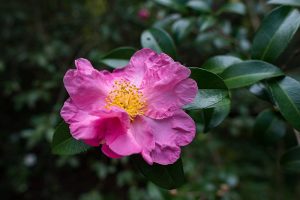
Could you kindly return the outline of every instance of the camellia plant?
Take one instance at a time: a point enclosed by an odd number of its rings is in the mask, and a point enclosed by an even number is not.
[[[292,127],[298,139],[300,138],[300,82],[289,76],[282,69],[275,65],[276,61],[286,48],[299,28],[300,24],[300,14],[297,8],[300,4],[298,0],[271,0],[270,4],[280,5],[270,12],[265,18],[256,33],[251,46],[251,56],[248,60],[230,55],[220,55],[210,58],[201,67],[186,67],[176,61],[178,57],[175,45],[172,38],[165,30],[155,27],[145,30],[141,35],[141,51],[131,47],[123,47],[113,50],[101,58],[101,63],[113,69],[112,71],[103,70],[99,71],[86,59],[76,59],[75,64],[76,69],[69,69],[64,76],[64,85],[70,97],[65,102],[61,110],[61,116],[63,120],[56,130],[53,139],[52,147],[53,153],[63,155],[71,155],[86,151],[93,147],[101,149],[103,154],[113,159],[129,156],[132,162],[146,178],[161,187],[168,189],[173,189],[182,185],[185,181],[182,162],[180,158],[181,152],[181,147],[191,143],[196,134],[196,125],[194,120],[201,124],[197,132],[206,132],[218,126],[230,114],[231,102],[231,94],[235,89],[247,87],[250,92],[262,100],[269,102],[270,108],[259,114],[254,125],[254,136],[265,142],[276,142],[284,136],[286,126]],[[296,146],[284,153],[280,161],[283,168],[290,171],[300,171],[300,146]],[[185,1],[173,5],[177,5],[176,9],[184,10],[202,8],[196,1]]]

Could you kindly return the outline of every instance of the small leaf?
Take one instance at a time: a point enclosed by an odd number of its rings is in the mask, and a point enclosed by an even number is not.
[[[280,160],[280,163],[285,170],[293,172],[300,172],[300,146],[297,146],[290,149],[285,153],[283,155]]]
[[[300,14],[298,10],[283,6],[274,10],[268,15],[266,17],[263,21],[254,38],[253,44],[251,52],[254,59],[266,60],[264,61],[273,62],[277,60],[277,59],[285,49],[293,37],[299,27],[300,23]]]
[[[233,56],[222,55],[218,56],[215,56],[207,60],[201,67],[207,70],[216,74],[222,73],[225,69],[232,65],[237,63],[242,62],[242,60],[238,58]]]
[[[190,8],[197,11],[201,13],[207,13],[211,12],[211,10],[210,6],[207,2],[196,0],[191,0],[187,3],[187,7],[191,7]]]
[[[295,129],[300,130],[300,82],[299,82],[294,79],[290,77],[286,76],[286,77],[280,79],[276,79],[268,81],[268,87],[270,91],[275,102],[284,118],[292,125]]]
[[[273,104],[274,102],[271,95],[267,89],[266,85],[263,83],[259,83],[252,85],[249,89],[249,91],[257,97],[265,101],[267,101]]]
[[[141,41],[142,47],[146,48],[150,48],[155,51],[159,53],[163,52],[167,54],[173,58],[176,58],[176,50],[174,42],[168,33],[161,29],[155,28],[151,28],[149,29],[144,31],[141,36]]]
[[[190,19],[179,19],[181,20],[177,20],[172,26],[172,32],[174,33],[175,41],[179,41],[183,39],[189,34],[191,30],[192,20]]]
[[[150,165],[144,161],[142,157],[139,155],[133,155],[135,156],[131,156],[132,160],[133,163],[148,180],[163,188],[170,190],[170,189],[174,189],[179,187],[185,183],[185,180],[183,168],[181,159],[178,159],[174,164],[168,165],[160,165],[156,164]]]
[[[204,17],[200,18],[199,22],[200,24],[199,31],[202,32],[203,32],[212,27],[216,24],[217,20],[215,16],[202,16]]]
[[[292,6],[300,6],[300,1],[298,0],[271,0],[267,3],[270,4],[278,4]]]
[[[87,151],[91,147],[87,145],[81,141],[75,139],[71,136],[69,128],[67,124],[63,122],[61,122],[56,129],[54,134],[53,136],[52,147],[52,151],[54,154],[65,155],[72,155]]]
[[[217,13],[217,15],[224,13],[233,13],[243,15],[246,13],[246,8],[244,4],[240,2],[236,2],[236,3],[233,2],[225,4],[222,8],[221,6],[220,10]]]
[[[262,80],[274,77],[282,76],[283,74],[281,70],[275,66],[268,63],[262,61],[250,60],[251,61],[246,61],[242,62],[232,65],[229,67],[220,75],[224,80],[226,84],[230,89],[243,87],[251,85]]]
[[[119,47],[121,48],[117,48],[111,51],[107,54],[101,58],[101,63],[113,68],[121,68],[127,65],[131,57],[135,52],[136,51],[134,48],[128,47]]]
[[[195,80],[197,83],[199,91],[194,101],[190,104],[186,106],[185,105],[185,109],[190,110],[201,109],[205,108],[214,107],[214,105],[221,101],[225,98],[229,96],[229,92],[223,80],[217,75],[204,69],[193,67],[191,67],[191,78]]]
[[[271,144],[276,142],[284,136],[286,131],[285,124],[282,120],[279,115],[272,110],[266,110],[259,114],[259,115],[256,119],[253,130],[253,133],[255,137],[256,138],[263,143],[267,144]]]
[[[186,8],[184,4],[182,3],[185,3],[180,1],[174,0],[153,0],[156,2],[171,9],[181,12],[184,12],[182,13],[186,12],[187,9]]]
[[[216,104],[215,104],[213,108],[209,108],[201,110],[201,120],[204,126],[203,132],[205,133],[221,124],[227,116],[229,114],[231,106],[231,102],[229,98],[226,98],[224,99]]]

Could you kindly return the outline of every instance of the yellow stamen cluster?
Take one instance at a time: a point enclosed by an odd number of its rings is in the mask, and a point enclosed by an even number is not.
[[[141,115],[143,115],[146,104],[145,100],[143,95],[136,86],[125,80],[119,80],[115,81],[112,89],[106,99],[106,103],[107,103],[105,107],[109,110],[111,106],[116,106],[121,108],[125,110],[128,114],[129,115],[131,120],[133,120],[136,116]]]

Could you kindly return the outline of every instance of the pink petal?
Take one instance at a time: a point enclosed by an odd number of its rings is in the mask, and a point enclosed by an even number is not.
[[[68,99],[61,110],[61,115],[65,121],[69,124],[71,134],[75,139],[83,141],[87,144],[93,146],[99,146],[103,141],[111,142],[115,140],[119,135],[126,133],[129,127],[130,121],[128,114],[121,109],[113,108],[110,110],[104,110],[92,113],[87,112],[81,109],[75,105],[71,99]]]
[[[178,63],[173,62],[173,63],[166,65],[161,66],[157,64],[151,68],[149,68],[145,74],[144,79],[142,85],[142,91],[147,101],[147,107],[145,115],[156,119],[160,119],[172,116],[175,111],[181,108],[185,105],[192,102],[195,97],[197,93],[197,85],[195,81],[188,78],[190,74],[190,70],[183,66]]]
[[[142,156],[149,164],[153,164],[152,157],[151,159],[150,152],[154,149],[155,145],[154,138],[151,127],[148,124],[146,120],[142,117],[139,116],[135,118],[131,125],[130,129],[134,137],[137,142],[141,147],[141,152]]]
[[[117,154],[122,156],[126,156],[138,153],[142,152],[141,151],[141,147],[137,142],[133,136],[132,132],[130,131],[128,131],[128,132],[124,134],[120,134],[115,140],[110,143],[107,143],[107,144],[111,150]]]
[[[147,67],[145,64],[146,60],[155,55],[157,54],[152,50],[147,48],[144,48],[138,51],[132,56],[128,65],[122,69],[118,69],[114,70],[113,74],[117,76],[121,77],[128,80],[129,81],[133,84],[139,87],[141,83],[145,73],[147,69]]]
[[[90,74],[92,73],[94,69],[92,65],[89,60],[82,58],[78,58],[80,59],[75,60],[75,65],[78,70],[85,74]]]
[[[180,156],[180,146],[184,146],[188,144],[192,141],[195,136],[196,129],[195,124],[191,117],[181,110],[177,110],[173,116],[163,119],[152,119],[147,117],[143,117],[151,128],[155,143],[155,148],[149,153],[153,161],[154,162],[165,165],[174,163]]]
[[[122,156],[117,154],[110,149],[108,145],[104,144],[103,144],[101,149],[103,153],[107,156],[111,158],[121,158]]]
[[[77,69],[68,70],[64,77],[64,84],[72,100],[80,109],[87,110],[98,110],[102,108],[105,104],[105,98],[110,90],[113,80],[113,76],[109,72],[103,71],[100,72],[94,69],[88,61],[84,59],[80,59],[76,61]]]
[[[153,162],[163,165],[167,165],[175,163],[180,157],[180,151],[181,153],[180,147],[176,146],[172,146],[156,144],[156,148],[151,152],[151,155]]]

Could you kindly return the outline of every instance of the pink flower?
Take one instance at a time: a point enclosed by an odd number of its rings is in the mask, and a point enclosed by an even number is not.
[[[190,70],[179,63],[174,61],[167,55],[162,53],[158,54],[149,49],[142,49],[133,55],[128,65],[122,69],[115,70],[111,73],[105,70],[101,71],[95,70],[89,61],[81,58],[75,61],[76,69],[72,69],[68,70],[64,77],[64,84],[70,96],[61,109],[61,115],[70,128],[71,134],[75,139],[84,141],[87,145],[96,146],[102,145],[102,152],[109,157],[114,158],[118,158],[135,154],[141,154],[145,161],[150,164],[157,163],[164,165],[174,163],[180,156],[181,151],[180,147],[189,144],[193,139],[195,135],[195,124],[191,117],[182,110],[183,106],[192,102],[196,95],[197,91],[197,85],[195,81],[189,78]]]
[[[148,9],[144,8],[143,8],[139,10],[138,14],[139,18],[143,20],[147,20],[150,16],[150,13]]]

